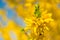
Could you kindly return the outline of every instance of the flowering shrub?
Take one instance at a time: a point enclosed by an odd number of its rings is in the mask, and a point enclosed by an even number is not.
[[[5,4],[3,3],[4,1],[6,4],[5,5],[0,7],[0,39],[3,40],[60,40],[60,0],[3,0],[3,1],[2,3],[2,0],[0,1],[0,5],[1,5]]]

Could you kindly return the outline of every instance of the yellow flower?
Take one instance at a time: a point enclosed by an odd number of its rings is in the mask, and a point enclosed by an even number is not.
[[[16,5],[14,2],[15,1],[7,0],[8,1],[5,0],[6,4],[7,2],[8,7],[13,9]]]
[[[46,3],[46,9],[50,10],[52,7],[51,3]]]
[[[26,2],[31,3],[37,1],[35,0],[25,0]]]
[[[2,21],[7,21],[7,19],[8,19],[6,15],[6,11],[2,9],[0,11],[0,17],[3,19],[0,20],[2,24]]]
[[[24,13],[23,14],[27,15],[24,17],[29,17],[34,16],[34,13],[35,9],[34,5],[33,5],[30,3],[25,3],[24,6]]]
[[[18,16],[24,17],[23,5],[19,4],[17,5],[15,10]]]

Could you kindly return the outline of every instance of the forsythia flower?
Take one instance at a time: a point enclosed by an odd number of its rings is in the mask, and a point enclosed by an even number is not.
[[[30,35],[28,36],[30,36],[32,40],[39,40],[44,37],[41,36],[45,36],[42,34],[44,34],[44,30],[43,32],[44,28],[48,30],[49,30],[47,26],[47,23],[49,23],[54,20],[51,18],[52,14],[47,12],[48,11],[45,11],[41,13],[39,11],[39,7],[36,7],[36,9],[34,14],[35,15],[30,18],[29,16],[29,18],[25,18],[26,25],[27,25],[25,29],[26,33],[29,29],[30,31]],[[39,37],[39,35],[40,35],[40,36]],[[40,37],[41,37],[41,38],[40,39]]]

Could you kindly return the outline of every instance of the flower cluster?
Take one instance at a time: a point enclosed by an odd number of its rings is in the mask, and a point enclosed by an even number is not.
[[[40,40],[41,39],[42,40],[44,36],[44,32],[45,28],[47,30],[49,30],[47,26],[49,23],[53,21],[52,16],[52,14],[50,12],[49,14],[47,10],[43,11],[45,12],[40,12],[39,10],[39,6],[37,5],[38,6],[34,8],[36,8],[35,12],[33,16],[28,18],[25,18],[26,26],[25,30],[26,32],[29,31],[31,31],[26,34],[30,37],[31,37],[32,40]]]

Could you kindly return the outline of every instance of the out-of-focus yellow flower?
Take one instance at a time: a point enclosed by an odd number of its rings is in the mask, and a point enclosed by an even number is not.
[[[1,9],[3,10],[0,10],[0,17],[2,17],[2,20],[6,21],[7,19],[6,13],[5,10]]]
[[[9,20],[7,26],[9,29],[14,29],[16,26],[17,25],[13,22],[15,21]]]
[[[33,7],[35,6],[30,3],[25,3],[24,8],[24,13],[26,16],[27,17],[33,16],[34,14],[34,10],[35,8]]]
[[[9,7],[9,8],[13,8],[12,9],[16,7],[16,5],[21,1],[17,0],[19,1],[13,0],[5,0],[5,1]]]
[[[14,21],[10,20],[9,19],[7,26],[6,27],[1,29],[2,33],[3,31],[3,36],[5,40],[10,40],[14,39],[14,36],[15,36],[17,40],[28,40],[28,38],[24,32],[22,32],[22,28],[17,26]],[[13,35],[11,34],[14,33],[16,35]],[[10,35],[11,30],[12,32]]]
[[[8,3],[10,2],[7,3],[10,9],[11,7],[13,9],[16,5],[12,3]]]
[[[16,10],[14,11],[16,11],[18,16],[22,16],[23,17],[24,16],[23,5],[20,4],[16,6]]]
[[[23,5],[25,6],[21,5],[21,4],[16,7],[16,11],[18,15],[24,18],[32,16],[34,12],[34,7],[29,3],[25,4]],[[32,7],[32,8],[31,9],[31,7]],[[30,15],[29,16],[29,14],[30,14]]]
[[[25,0],[26,2],[31,3],[35,2],[37,0]]]
[[[26,34],[22,33],[21,40],[28,40],[28,36],[27,38]]]
[[[3,32],[3,36],[4,40],[10,40],[10,38],[8,32],[4,31]]]

